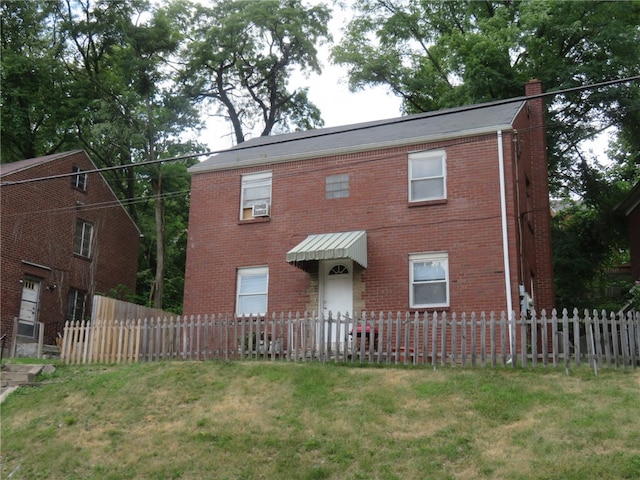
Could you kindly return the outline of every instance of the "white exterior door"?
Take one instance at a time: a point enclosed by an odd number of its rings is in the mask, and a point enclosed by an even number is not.
[[[38,307],[40,291],[40,282],[32,279],[25,279],[23,283],[23,288],[20,309],[18,327],[18,335],[34,337],[36,331],[35,327],[38,315]]]
[[[333,346],[338,342],[343,342],[348,332],[349,326],[343,323],[340,324],[334,323],[339,313],[341,318],[347,313],[351,319],[353,308],[353,261],[345,259],[338,260],[321,261],[321,277],[320,294],[321,311],[327,319],[330,311],[334,320],[331,329],[331,338],[330,340]],[[329,333],[328,324],[325,324],[325,338],[327,339]]]

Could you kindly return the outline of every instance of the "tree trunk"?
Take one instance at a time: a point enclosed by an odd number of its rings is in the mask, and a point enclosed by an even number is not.
[[[159,169],[157,182],[153,182],[153,189],[155,198],[154,205],[155,209],[156,231],[156,268],[154,286],[152,293],[152,304],[154,308],[162,309],[164,284],[165,262],[165,241],[164,237],[165,229],[165,208],[162,196],[162,179],[160,170]]]

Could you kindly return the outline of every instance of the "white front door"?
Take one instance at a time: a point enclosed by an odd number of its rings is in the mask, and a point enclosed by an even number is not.
[[[40,282],[32,279],[25,279],[23,282],[23,288],[20,309],[18,327],[18,335],[34,337],[36,331],[35,326],[37,321],[40,286]]]
[[[339,314],[342,319],[347,313],[351,319],[353,308],[353,261],[346,259],[339,259],[341,260],[321,261],[320,268],[321,277],[320,296],[321,310],[327,319],[330,311],[334,322],[331,329],[331,342],[333,346],[337,342],[343,342],[348,332],[349,326],[343,323],[337,324],[335,321]],[[325,339],[328,335],[328,325],[325,325]]]

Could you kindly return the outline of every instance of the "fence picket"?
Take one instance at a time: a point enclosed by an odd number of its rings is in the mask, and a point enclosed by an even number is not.
[[[461,359],[462,367],[466,369],[467,363],[467,322],[466,315],[463,311],[461,318]]]
[[[502,367],[506,367],[507,363],[507,329],[506,316],[504,311],[502,311],[500,319],[500,327],[501,359]]]
[[[563,309],[563,340],[564,344],[563,351],[565,367],[565,371],[567,375],[569,374],[570,362],[570,357],[569,334],[569,324],[568,313],[567,309]]]
[[[481,312],[480,329],[481,327],[481,366],[482,368],[486,367],[486,317],[484,312]]]
[[[622,344],[622,359],[623,367],[625,370],[629,362],[630,345],[629,330],[631,315],[623,316],[620,328]]]
[[[476,316],[475,312],[471,312],[471,366],[475,368],[476,367],[477,359],[476,345],[477,341],[477,325]]]
[[[457,319],[455,311],[452,315],[451,324],[451,366],[454,367],[457,363],[457,323],[456,321]]]
[[[447,346],[446,342],[447,336],[447,324],[448,326],[447,317],[447,312],[442,312],[440,319],[442,328],[441,329],[441,366],[444,367],[446,366],[447,356]]]
[[[632,311],[633,312],[629,312],[629,321],[631,329],[632,347],[632,363],[634,369],[638,366],[638,356],[640,345],[640,313]]]
[[[594,310],[594,323],[593,327],[595,331],[595,352],[598,367],[602,367],[603,363],[603,355],[601,339],[601,332],[600,327],[601,321],[597,311]]]
[[[602,320],[603,329],[604,345],[604,351],[605,359],[607,367],[611,367],[611,339],[609,329],[611,322],[612,317],[607,317],[607,313],[603,311]],[[613,316],[614,314],[610,314]]]
[[[574,351],[575,363],[576,367],[580,367],[581,363],[581,358],[582,354],[581,350],[580,333],[580,322],[578,310],[577,308],[574,308],[573,313],[573,324],[574,332],[573,330],[574,340]]]
[[[490,344],[491,352],[490,350],[491,360],[491,366],[494,367],[496,366],[496,323],[495,312],[492,311],[490,315]]]
[[[531,326],[531,345],[532,367],[537,369],[538,361],[538,353],[537,349],[538,337],[538,329],[536,312],[534,310],[532,313],[530,328]]]
[[[552,312],[552,363],[554,367],[558,367],[559,353],[558,355],[559,345],[558,339],[559,334],[558,329],[558,324],[556,312],[555,308]]]
[[[546,367],[548,366],[548,321],[546,315],[546,310],[543,309],[542,312],[541,322],[542,330],[542,340],[541,344],[542,348],[542,356],[543,366]]]

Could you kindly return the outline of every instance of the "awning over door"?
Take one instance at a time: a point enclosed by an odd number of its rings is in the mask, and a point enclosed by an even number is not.
[[[303,241],[287,253],[286,258],[287,262],[292,263],[321,260],[342,259],[346,258],[351,259],[363,267],[367,268],[367,248],[366,231],[354,231],[350,232],[344,232],[310,235]]]

